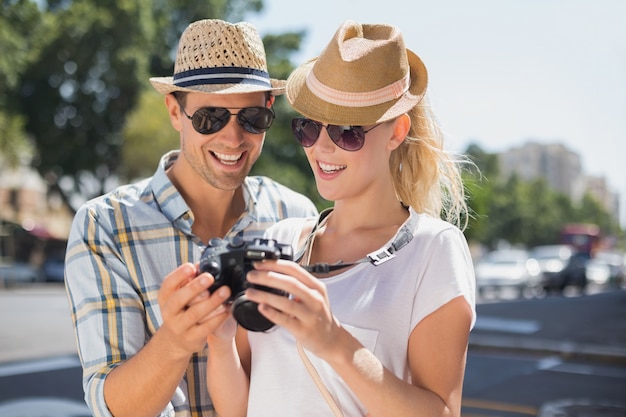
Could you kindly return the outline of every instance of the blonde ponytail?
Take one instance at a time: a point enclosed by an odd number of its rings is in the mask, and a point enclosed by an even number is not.
[[[405,141],[391,153],[390,168],[395,191],[400,201],[404,204],[410,206],[419,213],[423,213],[436,217],[441,217],[462,229],[466,227],[468,219],[468,209],[461,174],[461,164],[468,162],[461,158],[456,158],[443,150],[443,135],[430,108],[424,99],[408,113],[411,120],[411,128]]]

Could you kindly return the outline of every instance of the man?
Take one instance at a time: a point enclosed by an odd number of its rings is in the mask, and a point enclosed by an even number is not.
[[[229,291],[207,292],[214,279],[206,273],[198,275],[197,264],[204,246],[213,237],[253,239],[261,236],[268,226],[286,217],[315,215],[316,209],[310,200],[265,177],[248,177],[250,169],[260,155],[265,135],[274,118],[272,107],[275,95],[283,93],[284,82],[269,79],[262,41],[252,25],[245,23],[232,24],[218,20],[203,20],[191,24],[181,36],[173,77],[150,78],[153,87],[164,95],[171,123],[180,135],[180,150],[164,155],[154,176],[138,183],[124,186],[87,203],[77,212],[70,234],[66,260],[66,282],[82,365],[86,401],[94,416],[208,416],[214,413],[206,385],[206,336],[221,322],[213,318],[224,314],[223,304]]]

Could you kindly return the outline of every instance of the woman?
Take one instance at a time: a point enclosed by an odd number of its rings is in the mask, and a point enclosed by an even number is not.
[[[468,216],[458,166],[443,150],[441,134],[423,98],[427,83],[427,72],[419,57],[405,47],[400,30],[390,25],[363,25],[347,20],[319,57],[298,68],[287,80],[287,100],[303,117],[294,119],[292,127],[297,140],[303,145],[321,195],[335,204],[332,210],[315,219],[292,219],[278,223],[265,236],[297,248],[297,262],[285,260],[259,262],[246,277],[250,283],[277,288],[291,295],[287,297],[260,290],[248,289],[247,298],[259,304],[259,312],[278,326],[267,333],[238,331],[235,339],[232,325],[209,337],[208,386],[216,408],[220,416],[315,416],[334,415],[357,416],[459,416],[469,332],[475,320],[473,270],[467,244],[459,228],[439,218],[442,213],[457,225]]]

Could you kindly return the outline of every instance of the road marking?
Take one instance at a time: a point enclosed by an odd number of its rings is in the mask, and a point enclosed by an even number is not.
[[[567,373],[581,375],[589,375],[614,378],[619,379],[626,379],[626,370],[622,367],[616,367],[592,365],[569,363],[562,363],[545,370],[548,370],[554,372]]]
[[[85,403],[72,400],[39,397],[34,398],[11,400],[4,402],[0,402],[0,416],[36,417],[43,416],[52,417],[87,416],[91,414]]]
[[[509,319],[487,316],[482,316],[478,315],[474,328],[476,330],[482,330],[504,332],[522,334],[533,334],[540,330],[541,326],[539,322],[531,320]]]
[[[462,407],[466,407],[480,409],[500,411],[528,415],[537,416],[539,410],[535,407],[505,403],[474,399],[466,399],[468,398],[462,400]],[[462,414],[466,417],[466,412]]]
[[[551,369],[561,365],[564,361],[558,356],[549,356],[542,359],[537,362],[537,369],[542,370],[551,370]]]
[[[3,364],[5,365],[0,365],[0,377],[10,376],[23,374],[73,368],[82,366],[77,356],[63,356],[58,357],[45,359],[31,360],[26,362]]]

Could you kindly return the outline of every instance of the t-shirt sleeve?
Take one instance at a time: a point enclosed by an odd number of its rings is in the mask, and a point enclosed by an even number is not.
[[[475,304],[475,281],[473,264],[466,239],[460,230],[454,227],[449,227],[437,233],[422,254],[421,258],[425,265],[416,290],[415,303],[411,320],[411,328],[415,328],[420,321],[430,314],[456,297],[463,296],[472,309],[472,318],[471,327],[473,327],[476,319]]]
[[[278,243],[291,245],[295,252],[298,248],[298,244],[304,220],[303,218],[290,218],[280,221],[267,229],[264,234],[264,238],[276,240]]]

